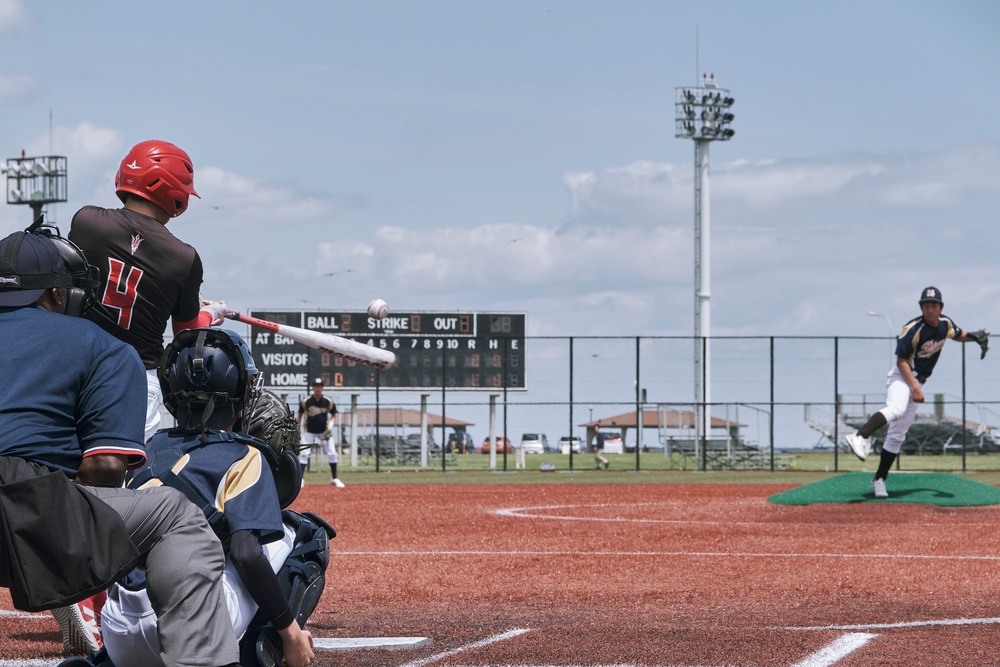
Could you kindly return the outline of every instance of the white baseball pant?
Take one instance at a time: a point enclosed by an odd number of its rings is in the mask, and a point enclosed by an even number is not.
[[[882,448],[892,453],[898,454],[908,431],[915,418],[918,404],[912,400],[912,392],[898,368],[894,366],[887,376],[886,383],[887,389],[886,406],[880,411],[888,422],[887,434]]]
[[[307,464],[314,445],[320,445],[327,456],[330,464],[337,464],[339,461],[339,453],[335,437],[325,438],[323,433],[311,433],[302,431],[301,442],[302,448],[299,453],[299,459],[303,466]]]
[[[165,667],[161,658],[157,629],[157,619],[150,604],[146,590],[130,591],[115,583],[109,591],[107,601],[102,612],[102,637],[109,654],[116,667]],[[258,607],[246,590],[231,561],[227,558],[222,577],[222,585],[234,636],[238,639],[242,636],[256,612]],[[286,524],[283,539],[268,544],[262,547],[275,573],[279,570],[293,547],[295,531]]]

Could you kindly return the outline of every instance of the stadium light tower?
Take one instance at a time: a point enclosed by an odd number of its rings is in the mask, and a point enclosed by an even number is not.
[[[694,238],[695,298],[694,327],[695,349],[695,379],[696,431],[699,441],[709,434],[708,406],[711,402],[709,341],[710,329],[710,249],[709,146],[712,141],[728,141],[735,134],[730,125],[735,116],[729,111],[734,101],[728,90],[717,87],[714,75],[703,74],[701,85],[696,87],[676,87],[676,118],[675,137],[694,140],[694,189],[695,221]]]
[[[51,156],[25,157],[23,150],[21,158],[9,158],[0,169],[7,178],[7,204],[26,204],[32,207],[32,222],[38,219],[45,204],[67,201],[67,158],[63,156]]]

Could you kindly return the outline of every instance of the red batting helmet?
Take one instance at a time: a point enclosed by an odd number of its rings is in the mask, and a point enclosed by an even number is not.
[[[198,196],[193,187],[193,164],[187,153],[173,144],[164,141],[150,140],[135,145],[123,159],[115,179],[116,193],[124,204],[127,193],[137,195],[159,206],[172,217],[177,217],[186,210],[190,195]]]

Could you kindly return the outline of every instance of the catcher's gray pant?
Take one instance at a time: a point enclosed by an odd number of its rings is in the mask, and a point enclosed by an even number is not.
[[[208,525],[201,511],[178,491],[165,486],[140,491],[124,488],[84,487],[120,513],[139,552],[143,555],[150,601],[159,618],[158,631],[162,661],[168,667],[195,667],[227,665],[239,662],[238,644],[233,634],[222,586],[224,555],[220,542]]]

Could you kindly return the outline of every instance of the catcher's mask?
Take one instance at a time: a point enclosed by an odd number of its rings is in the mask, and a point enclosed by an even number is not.
[[[162,356],[157,372],[165,406],[181,428],[192,430],[243,430],[258,395],[261,377],[245,341],[234,331],[210,327],[184,330],[177,334]]]

